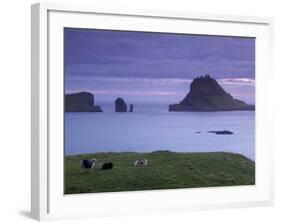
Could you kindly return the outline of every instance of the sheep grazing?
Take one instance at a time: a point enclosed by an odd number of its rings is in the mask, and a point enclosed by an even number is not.
[[[97,161],[97,159],[93,158],[91,159],[84,159],[80,160],[80,167],[81,169],[85,169],[89,170],[94,168]]]
[[[135,166],[145,166],[149,163],[148,162],[145,158],[144,160],[136,160],[134,163]]]
[[[113,163],[111,162],[107,163],[104,163],[102,166],[102,170],[111,169],[113,168]]]

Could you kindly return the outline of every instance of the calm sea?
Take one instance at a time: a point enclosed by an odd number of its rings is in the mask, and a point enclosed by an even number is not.
[[[255,161],[255,111],[249,111],[211,112],[168,112],[167,104],[138,103],[134,105],[134,113],[114,113],[114,104],[99,104],[105,112],[101,113],[65,113],[65,154],[70,155],[101,152],[120,152],[124,151],[145,152],[149,152],[157,150],[167,150],[179,152],[205,152],[222,151],[239,153]],[[235,133],[232,135],[218,135],[207,132],[212,130],[228,130]]]

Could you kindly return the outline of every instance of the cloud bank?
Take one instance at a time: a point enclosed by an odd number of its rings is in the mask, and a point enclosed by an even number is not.
[[[91,91],[99,96],[101,100],[110,100],[115,94],[138,99],[137,96],[152,96],[151,100],[180,100],[189,89],[189,84],[195,77],[206,74],[210,74],[228,91],[233,95],[241,97],[248,102],[254,102],[255,84],[255,38],[235,37],[192,35],[148,33],[143,32],[111,31],[65,28],[64,32],[65,42],[64,56],[65,60],[65,84],[66,92],[79,91]]]

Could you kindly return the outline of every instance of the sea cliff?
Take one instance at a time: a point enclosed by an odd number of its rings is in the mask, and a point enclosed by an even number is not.
[[[77,93],[67,94],[65,96],[65,112],[102,112],[102,109],[99,107],[101,106],[94,105],[94,96],[92,93],[88,92],[81,92]]]

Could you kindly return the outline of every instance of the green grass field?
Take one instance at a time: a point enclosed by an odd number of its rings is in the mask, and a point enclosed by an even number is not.
[[[222,152],[204,153],[178,153],[166,151],[157,151],[150,153],[136,153],[132,152],[114,153],[100,153],[65,157],[65,194],[89,193],[100,192],[134,191],[139,190],[168,189],[204,187],[243,185],[251,185],[255,184],[255,163],[242,155]],[[89,172],[85,170],[81,172],[80,167],[80,159],[95,157],[98,161],[93,171]],[[148,159],[148,165],[144,167],[133,166],[136,159]],[[111,161],[114,165],[113,170],[101,170],[102,163]]]

